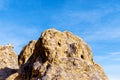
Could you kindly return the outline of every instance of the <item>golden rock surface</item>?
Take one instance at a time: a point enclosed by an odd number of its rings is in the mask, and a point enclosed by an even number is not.
[[[49,29],[42,33],[40,37],[36,43],[35,46],[33,53],[25,64],[21,67],[19,75],[19,78],[23,80],[31,80],[29,79],[36,80],[108,80],[102,68],[97,64],[93,61],[92,53],[90,48],[89,47],[82,39],[77,36],[73,35],[72,33],[67,31],[63,32],[61,32],[55,29]]]
[[[9,44],[5,46],[0,46],[0,80],[6,80],[6,78],[10,76],[12,74],[16,72],[18,68],[18,57],[16,53],[14,52],[13,47],[11,44]]]
[[[12,49],[13,48],[10,44],[6,47],[0,46],[0,56],[3,56],[1,57],[0,58],[0,80],[108,80],[107,76],[105,75],[104,71],[101,67],[101,66],[94,62],[91,49],[90,48],[81,38],[67,31],[63,32],[59,31],[55,29],[48,29],[41,34],[40,38],[36,41],[35,40],[31,41],[24,47],[23,48],[18,57],[18,61],[17,58],[17,56]],[[5,75],[5,72],[7,72],[7,75]],[[18,67],[18,63],[19,65],[19,70]],[[12,74],[11,72],[12,70]]]

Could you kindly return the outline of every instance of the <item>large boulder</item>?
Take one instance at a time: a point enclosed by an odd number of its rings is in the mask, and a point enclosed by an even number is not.
[[[93,61],[92,53],[89,47],[82,39],[77,36],[74,35],[70,32],[64,31],[66,32],[61,32],[57,30],[53,29],[49,29],[42,33],[42,34],[38,40],[33,47],[34,47],[34,50],[29,53],[26,52],[25,54],[32,54],[29,58],[23,60],[23,62],[19,64],[23,66],[20,67],[19,74],[16,78],[16,79],[21,80],[108,80],[102,68],[97,64]],[[26,50],[22,50],[24,51]],[[23,53],[25,52],[21,52]],[[22,58],[21,59],[22,61]]]
[[[13,47],[11,44],[9,44],[5,46],[0,46],[0,80],[6,80],[6,78],[10,76],[12,74],[16,72],[18,68],[18,57],[16,53],[14,52]]]

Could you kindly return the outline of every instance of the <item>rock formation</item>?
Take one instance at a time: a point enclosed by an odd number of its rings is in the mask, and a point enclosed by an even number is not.
[[[53,29],[49,29],[42,33],[42,34],[38,40],[35,45],[34,50],[31,56],[30,57],[24,65],[22,65],[19,71],[19,75],[17,78],[17,79],[24,80],[61,80],[108,80],[105,74],[100,66],[93,61],[93,59],[91,51],[88,45],[80,38],[76,36],[69,32],[61,32],[57,30]],[[20,54],[21,56],[25,54]],[[18,60],[23,60],[21,59],[20,59]],[[28,53],[29,55],[29,52]]]
[[[18,61],[19,67],[20,67],[26,63],[29,58],[33,53],[35,46],[36,41],[34,40],[33,40],[29,42],[29,44],[24,47],[20,53],[20,55],[18,57]]]
[[[64,31],[66,32],[61,32],[55,29],[49,29],[42,33],[40,37],[37,41],[30,41],[28,45],[25,46],[22,50],[19,55],[18,61],[19,65],[19,70],[15,73],[11,75],[6,79],[8,80],[108,80],[108,79],[101,67],[96,63],[93,60],[92,53],[89,47],[82,39],[77,36],[74,35],[70,32]]]
[[[0,80],[4,80],[12,74],[16,72],[18,68],[18,63],[17,60],[18,62],[17,58],[18,56],[17,55],[13,50],[13,46],[10,44],[9,44],[5,46],[0,46]]]

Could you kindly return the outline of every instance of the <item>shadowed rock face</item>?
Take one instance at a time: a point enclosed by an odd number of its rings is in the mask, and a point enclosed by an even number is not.
[[[38,40],[39,41],[35,42],[35,45],[32,45],[32,51],[30,52],[23,49],[23,52],[19,55],[22,56],[23,56],[27,54],[31,54],[31,56],[24,59],[24,61],[22,61],[22,57],[21,59],[20,57],[18,62],[25,62],[23,63],[25,64],[21,63],[18,65],[21,66],[19,70],[19,74],[16,78],[16,79],[21,80],[108,80],[101,67],[93,61],[93,59],[91,51],[88,45],[80,38],[76,36],[69,32],[61,32],[57,30],[53,29],[49,29],[42,33],[42,34]],[[29,45],[25,46],[28,47],[28,50],[30,49]]]

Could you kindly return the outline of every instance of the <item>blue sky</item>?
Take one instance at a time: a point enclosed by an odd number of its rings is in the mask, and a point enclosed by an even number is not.
[[[68,30],[84,39],[91,47],[94,56],[94,60],[98,63],[102,65],[103,68],[108,76],[110,80],[119,80],[120,78],[120,49],[120,1],[118,0],[0,0],[0,45],[5,45],[9,43],[13,44],[15,46],[15,50],[19,55],[19,53],[23,46],[29,42],[31,40],[37,40],[41,33],[43,31],[49,28],[55,28],[61,31]]]

